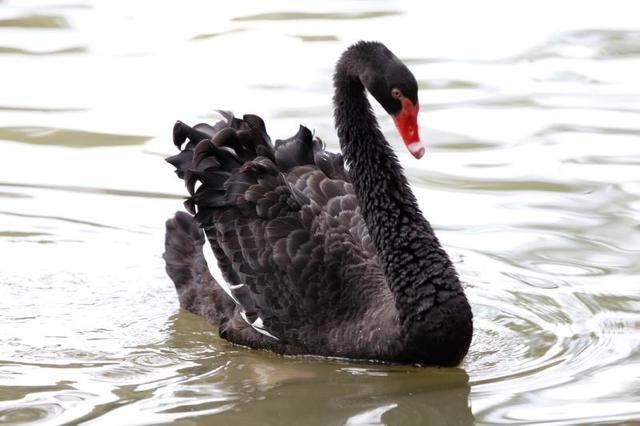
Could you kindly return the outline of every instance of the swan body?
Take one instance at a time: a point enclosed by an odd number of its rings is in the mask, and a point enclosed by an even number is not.
[[[249,114],[240,119],[225,112],[225,119],[212,126],[203,123],[190,127],[178,121],[174,129],[174,142],[181,153],[168,159],[185,183],[190,195],[184,205],[191,214],[179,212],[167,222],[165,253],[166,268],[177,289],[181,306],[203,317],[219,327],[220,336],[234,343],[284,354],[304,354],[447,366],[458,365],[468,351],[472,334],[472,314],[455,269],[420,210],[396,156],[381,133],[364,90],[368,90],[393,117],[409,151],[418,159],[425,153],[417,129],[417,85],[410,71],[384,45],[374,42],[360,42],[348,48],[336,65],[334,106],[336,125],[343,155],[325,151],[323,143],[302,126],[294,137],[272,143],[261,118]],[[226,291],[210,274],[202,251],[207,239],[226,282]]]

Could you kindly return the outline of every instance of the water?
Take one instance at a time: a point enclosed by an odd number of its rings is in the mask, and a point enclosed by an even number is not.
[[[631,2],[527,1],[444,2],[422,6],[420,2],[349,1],[319,2],[237,2],[223,6],[198,2],[55,2],[6,0],[0,8],[0,423],[41,423],[136,424],[180,421],[191,424],[532,424],[604,424],[640,421],[640,146],[640,33]],[[418,162],[404,151],[390,121],[378,107],[382,127],[397,148],[424,211],[457,265],[475,312],[476,331],[470,352],[460,369],[436,369],[300,357],[288,358],[234,346],[216,337],[216,331],[200,318],[179,310],[172,285],[162,269],[163,223],[180,205],[185,190],[161,158],[174,152],[169,139],[173,121],[215,120],[215,107],[264,116],[272,137],[288,137],[303,122],[337,150],[331,117],[331,71],[336,58],[347,45],[361,38],[382,40],[410,65],[421,85],[421,132],[428,145],[427,156]]]

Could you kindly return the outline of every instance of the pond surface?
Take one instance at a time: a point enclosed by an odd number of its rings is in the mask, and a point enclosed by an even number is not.
[[[590,424],[640,421],[640,27],[631,2],[525,1],[442,2],[424,7],[420,1],[236,2],[71,1],[5,0],[0,7],[0,423],[148,424],[177,421],[190,424],[356,425],[361,424]],[[189,123],[216,120],[216,108],[262,115],[273,138],[290,137],[303,122],[337,151],[331,108],[331,70],[342,49],[358,39],[381,39],[406,62],[420,81],[421,133],[428,146],[427,155],[417,162],[403,148],[398,152],[423,209],[458,268],[474,310],[476,330],[470,353],[459,369],[436,369],[300,357],[290,358],[230,345],[206,321],[181,310],[162,261],[164,221],[180,208],[185,189],[162,158],[173,153],[170,129],[177,118]],[[402,148],[389,118],[378,108],[380,123],[394,146]]]

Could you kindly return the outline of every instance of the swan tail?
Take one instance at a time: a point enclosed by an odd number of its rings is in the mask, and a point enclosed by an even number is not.
[[[210,273],[202,251],[205,238],[202,231],[196,223],[191,215],[184,212],[178,212],[166,222],[165,249],[164,257],[167,273],[174,283],[178,294],[181,307],[201,316],[219,327],[234,315],[235,304],[219,285]]]

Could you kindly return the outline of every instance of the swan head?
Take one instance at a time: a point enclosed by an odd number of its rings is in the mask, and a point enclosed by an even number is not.
[[[407,67],[392,53],[385,48],[386,52],[381,56],[386,58],[373,65],[361,78],[366,88],[392,118],[401,137],[406,147],[416,159],[420,159],[425,153],[425,147],[419,136],[419,128],[417,119],[419,110],[418,87],[416,79]]]

